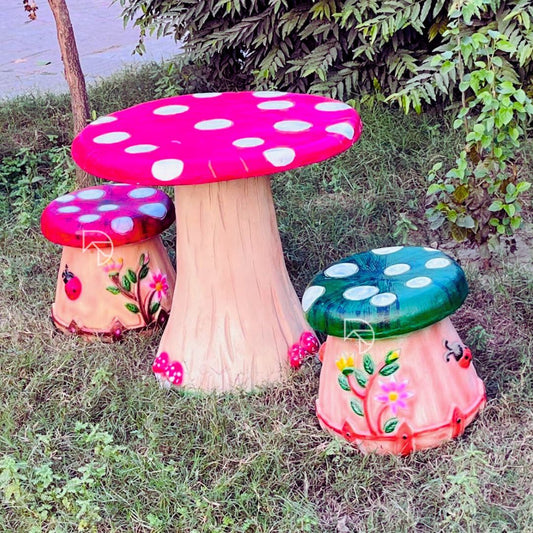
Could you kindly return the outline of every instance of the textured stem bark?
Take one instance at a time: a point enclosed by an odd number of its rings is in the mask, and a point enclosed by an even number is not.
[[[176,187],[175,199],[177,218],[177,265],[178,279],[170,319],[161,340],[160,351],[168,352],[170,361],[180,360],[184,368],[184,387],[219,391],[240,388],[249,390],[257,386],[280,381],[289,373],[287,350],[297,340],[303,331],[308,330],[299,301],[286,271],[268,177],[262,177],[193,186]]]
[[[77,46],[73,29],[67,5],[65,0],[48,0],[52,12],[55,20],[57,32],[57,36],[64,68],[65,76],[69,88],[73,118],[73,133],[75,137],[87,124],[89,117],[89,107],[84,75],[81,68]],[[77,167],[76,172],[76,181],[78,187],[85,187],[94,183],[87,173]]]

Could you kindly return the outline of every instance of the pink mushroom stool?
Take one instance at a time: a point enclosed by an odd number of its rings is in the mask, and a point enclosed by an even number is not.
[[[44,210],[41,219],[42,234],[49,240],[63,246],[55,299],[52,309],[52,321],[62,332],[101,337],[105,340],[117,340],[127,330],[152,328],[165,323],[169,314],[175,280],[175,273],[159,235],[175,221],[172,200],[163,192],[154,188],[131,185],[111,185],[107,184],[74,191],[52,201]]]
[[[311,326],[329,336],[319,351],[322,366],[317,404],[317,415],[323,428],[357,446],[364,452],[406,454],[416,450],[433,447],[461,434],[485,403],[485,388],[474,367],[470,350],[463,343],[448,317],[462,304],[468,293],[467,283],[462,269],[452,258],[433,248],[395,246],[377,249],[347,257],[328,267],[313,279],[303,295],[302,305]]]
[[[288,349],[309,330],[285,266],[268,175],[324,160],[346,150],[359,138],[362,123],[354,109],[344,103],[319,96],[266,91],[258,92],[193,94],[144,103],[100,118],[86,127],[74,140],[71,153],[78,165],[94,175],[128,183],[174,185],[177,222],[177,281],[172,312],[161,342],[153,369],[160,380],[192,389],[210,391],[253,388],[282,380],[290,372]]]

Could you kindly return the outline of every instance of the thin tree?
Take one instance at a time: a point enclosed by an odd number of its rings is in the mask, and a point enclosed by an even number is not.
[[[57,31],[57,36],[64,68],[65,77],[69,88],[73,120],[73,135],[77,135],[87,124],[89,117],[89,107],[84,75],[81,68],[77,46],[68,8],[65,0],[48,0],[52,12],[54,17]],[[76,181],[78,188],[92,184],[89,175],[77,167],[76,172]],[[38,6],[29,0],[23,0],[24,9],[28,12],[29,19],[35,20]]]

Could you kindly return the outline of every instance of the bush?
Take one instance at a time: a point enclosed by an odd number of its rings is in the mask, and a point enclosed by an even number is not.
[[[143,39],[147,32],[172,36],[183,43],[192,61],[210,65],[214,79],[221,83],[241,83],[242,87],[271,88],[321,93],[344,99],[363,94],[385,96],[399,91],[424,68],[438,46],[454,40],[453,36],[442,37],[457,5],[470,4],[479,2],[440,0],[387,0],[383,1],[339,0],[296,1],[287,0],[121,0],[124,22],[133,22],[140,30],[139,52],[144,49]],[[498,24],[501,33],[521,34],[520,51],[515,61],[506,61],[509,69],[516,71],[516,77],[524,81],[531,72],[531,56],[533,49],[523,37],[529,30],[530,0],[512,1],[482,0],[486,8],[482,14],[479,8],[472,8],[470,17],[477,25]],[[449,72],[436,80],[450,95],[458,81]],[[510,20],[500,21],[502,11],[513,11],[516,15]],[[429,86],[429,97],[434,94]]]

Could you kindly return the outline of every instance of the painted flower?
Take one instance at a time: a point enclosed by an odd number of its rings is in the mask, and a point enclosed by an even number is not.
[[[156,298],[160,300],[165,296],[169,288],[166,276],[160,272],[152,274],[152,280],[149,286],[156,292]]]
[[[116,261],[111,258],[104,264],[103,268],[105,272],[109,274],[110,278],[111,277],[118,275],[123,266],[123,258],[120,258]]]
[[[407,380],[400,382],[393,380],[386,382],[379,382],[382,392],[383,393],[376,396],[377,400],[388,404],[392,412],[396,417],[399,408],[407,408],[406,400],[414,395],[412,392],[406,390],[407,384]]]
[[[340,372],[343,372],[344,369],[349,367],[353,367],[354,365],[354,359],[352,355],[344,354],[343,354],[340,359],[336,361],[336,365]]]

